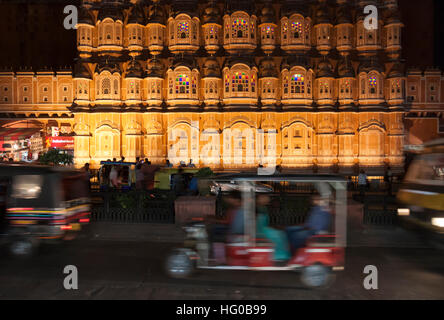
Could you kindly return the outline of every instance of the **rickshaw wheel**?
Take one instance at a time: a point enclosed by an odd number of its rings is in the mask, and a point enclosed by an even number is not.
[[[328,286],[332,282],[333,278],[331,268],[328,267],[320,263],[316,263],[309,266],[303,267],[301,275],[301,280],[304,285],[311,288],[324,288]]]
[[[193,261],[184,249],[176,249],[167,256],[165,266],[166,272],[170,277],[175,278],[181,279],[186,278],[192,275],[195,271],[195,264]]]
[[[12,240],[9,246],[9,249],[12,255],[19,258],[27,258],[32,256],[36,251],[38,244],[38,240],[34,238],[30,237],[16,237],[16,238]]]

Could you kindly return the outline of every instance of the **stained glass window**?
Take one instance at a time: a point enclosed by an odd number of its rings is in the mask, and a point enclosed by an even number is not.
[[[232,91],[235,92],[248,92],[249,81],[248,76],[243,72],[235,72],[233,76],[232,77]]]
[[[305,93],[304,89],[304,76],[300,74],[294,74],[291,78],[290,90],[291,94],[294,94]]]
[[[301,22],[293,22],[291,25],[292,33],[294,38],[301,38],[303,30],[303,26]]]
[[[329,93],[329,86],[328,82],[320,82],[320,92],[321,94],[323,93],[327,93],[325,94]]]
[[[286,21],[282,26],[283,38],[286,39],[287,39],[288,24]]]
[[[262,38],[265,39],[274,39],[274,27],[270,26],[266,26],[262,28],[263,34]]]
[[[177,38],[180,39],[184,39],[189,37],[189,27],[188,22],[179,22],[178,25],[178,31]]]
[[[225,76],[225,92],[228,93],[229,91],[230,81],[230,77],[227,73]]]
[[[176,77],[176,81],[175,92],[177,94],[189,94],[190,90],[190,80],[188,75],[183,75],[181,74]]]
[[[233,20],[232,25],[232,37],[235,38],[243,38],[248,36],[248,23],[245,19],[241,18],[237,18]]]
[[[369,82],[370,92],[371,94],[375,94],[376,92],[377,85],[377,81],[376,77],[369,77]]]
[[[345,93],[347,94],[351,92],[351,84],[349,80],[345,80],[342,85],[341,88],[341,93]]]

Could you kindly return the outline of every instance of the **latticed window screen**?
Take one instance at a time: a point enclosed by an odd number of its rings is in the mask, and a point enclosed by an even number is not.
[[[249,81],[249,77],[244,73],[246,72],[235,72],[232,77],[232,91],[235,92],[248,92]]]
[[[235,38],[244,38],[248,37],[248,21],[242,18],[237,18],[233,20],[232,25],[232,37]]]
[[[110,79],[106,78],[102,80],[102,94],[110,94],[111,88],[111,84]]]
[[[291,79],[291,92],[292,94],[305,93],[304,82],[304,76],[300,74],[294,74]]]

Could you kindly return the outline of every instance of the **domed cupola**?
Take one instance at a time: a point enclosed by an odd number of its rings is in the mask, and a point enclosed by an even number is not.
[[[125,102],[127,105],[136,104],[140,104],[142,99],[142,88],[143,70],[139,62],[134,59],[129,63],[125,78],[126,92],[126,98]]]
[[[281,65],[281,101],[284,109],[301,108],[310,108],[313,102],[313,93],[312,91],[314,74],[307,57],[305,54],[297,54],[283,61]]]
[[[337,0],[336,19],[335,31],[336,39],[336,48],[341,55],[345,56],[350,54],[350,52],[353,48],[353,40],[354,28],[351,8],[348,2],[350,0]]]
[[[204,101],[207,107],[214,107],[220,102],[222,87],[222,82],[220,66],[216,58],[214,57],[208,57],[205,61],[203,65],[202,75],[202,84],[204,99]]]
[[[85,7],[81,7],[80,9],[78,22],[77,27],[77,46],[79,54],[82,58],[87,58],[91,56],[91,52],[93,48],[93,35],[95,23],[93,18],[91,14]]]
[[[281,48],[288,53],[305,52],[311,50],[311,43],[312,21],[308,14],[307,5],[305,0],[285,0],[281,8]]]
[[[127,25],[126,25],[128,41],[128,50],[130,51],[130,55],[134,57],[140,54],[143,49],[143,40],[144,34],[145,18],[143,10],[138,4],[134,5],[128,18]]]
[[[97,21],[98,29],[98,47],[100,51],[121,51],[123,48],[123,29],[124,17],[123,13],[122,2],[118,1],[103,1],[99,9],[98,17]]]
[[[387,76],[388,98],[388,103],[392,106],[399,106],[404,103],[405,95],[405,73],[402,64],[396,61],[393,65],[389,72]]]
[[[222,24],[221,11],[220,11],[216,0],[209,0],[208,5],[205,7],[202,18],[202,26],[205,48],[209,54],[214,54],[219,50],[222,38]]]
[[[251,1],[245,0],[227,0],[225,13],[223,18],[224,26],[223,34],[224,44],[224,49],[232,54],[238,53],[253,52],[257,45],[257,18],[253,11],[254,11]]]
[[[326,0],[319,0],[318,6],[316,10],[315,17],[315,23],[314,28],[316,43],[316,47],[319,52],[323,55],[327,55],[332,48],[333,28],[332,22],[330,17],[329,8]]]
[[[177,57],[167,71],[167,80],[168,84],[167,93],[167,102],[172,110],[180,107],[193,108],[197,108],[199,103],[199,90],[200,72],[197,64],[193,57]]]
[[[356,77],[355,72],[351,63],[348,56],[346,56],[338,63],[337,70],[338,77],[337,81],[338,93],[339,102],[340,106],[350,106],[354,101],[355,92],[356,84]]]
[[[278,37],[278,31],[276,21],[276,15],[272,5],[272,0],[266,0],[264,6],[261,11],[259,28],[260,32],[261,46],[262,50],[267,54],[269,54],[273,52],[276,46],[276,42]]]
[[[260,93],[261,101],[264,106],[268,105],[272,105],[277,103],[279,94],[279,76],[276,65],[274,61],[271,57],[265,57],[260,61],[259,70],[259,81]]]
[[[170,51],[175,54],[182,53],[193,53],[199,49],[200,31],[200,20],[195,10],[197,6],[196,0],[173,0],[172,9],[170,16],[168,19],[168,39]]]
[[[404,26],[401,21],[400,12],[397,4],[397,0],[385,0],[385,6],[386,8],[383,14],[385,39],[384,46],[386,52],[391,59],[395,59],[399,58],[401,50],[401,41],[402,29]]]
[[[145,81],[146,95],[146,101],[149,107],[157,106],[157,107],[161,105],[163,96],[163,87],[164,67],[161,61],[155,58],[148,60],[147,65],[147,69],[146,76],[144,80]]]
[[[376,56],[372,56],[364,60],[360,65],[358,69],[359,85],[359,103],[361,106],[361,108],[367,106],[372,107],[382,105],[384,102],[384,69],[379,62]]]
[[[96,103],[101,104],[115,104],[120,102],[121,97],[120,93],[121,87],[121,72],[119,64],[114,58],[108,57],[101,57],[100,61],[97,66],[95,71],[94,76],[96,95]]]
[[[80,59],[76,64],[74,68],[74,79],[75,96],[74,101],[76,104],[83,105],[81,104],[88,105],[90,102],[90,90],[92,82],[92,77],[90,73],[86,67],[86,63],[83,63]]]
[[[163,50],[165,41],[166,19],[166,15],[163,8],[159,3],[159,0],[153,0],[154,4],[150,5],[148,11],[147,31],[148,39],[147,37],[148,44],[148,48],[152,55],[156,55],[160,54]]]
[[[331,63],[325,58],[319,62],[316,73],[315,90],[316,94],[316,101],[319,107],[328,106],[332,106],[334,103],[333,96],[334,98],[334,93],[335,77]]]

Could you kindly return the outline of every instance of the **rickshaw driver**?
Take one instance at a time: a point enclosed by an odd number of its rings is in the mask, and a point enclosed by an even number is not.
[[[312,197],[312,203],[313,205],[310,212],[308,216],[307,222],[301,226],[297,226],[287,227],[286,230],[291,247],[293,251],[303,246],[308,238],[312,236],[329,230],[331,223],[331,215],[330,210],[328,206],[328,200],[324,199],[318,194]]]

